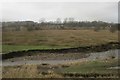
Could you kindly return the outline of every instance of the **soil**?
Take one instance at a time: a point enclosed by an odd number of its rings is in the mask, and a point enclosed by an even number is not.
[[[96,52],[102,52],[107,51],[113,49],[120,49],[120,42],[111,42],[107,44],[95,45],[97,46],[91,46],[79,47],[75,48],[61,49],[56,49],[40,50],[34,50],[20,51],[12,52],[0,55],[1,57],[2,55],[2,60],[11,59],[12,57],[12,59],[16,58],[24,60],[23,59],[24,56],[24,59],[33,60],[31,59],[41,60],[45,60],[43,59],[47,60],[62,59],[62,60],[66,59],[64,60],[68,59],[66,60],[73,59],[84,58],[89,56],[88,52],[89,53]]]

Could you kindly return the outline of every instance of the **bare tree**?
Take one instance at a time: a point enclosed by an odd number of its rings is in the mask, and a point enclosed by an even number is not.
[[[68,18],[64,18],[64,19],[63,23],[67,23],[68,22]]]
[[[61,23],[61,19],[59,18],[57,18],[56,21],[57,24],[60,24]]]
[[[68,18],[68,22],[74,22],[74,18],[70,17],[72,18]]]
[[[45,18],[41,18],[39,21],[39,23],[44,23],[45,22]]]

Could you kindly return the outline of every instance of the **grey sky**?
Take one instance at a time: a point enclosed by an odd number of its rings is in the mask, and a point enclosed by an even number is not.
[[[117,22],[118,20],[118,3],[116,2],[97,2],[99,3],[93,2],[25,2],[21,3],[19,2],[15,3],[11,2],[13,3],[3,3],[2,6],[2,20],[5,21],[17,21],[26,20],[39,21],[40,18],[46,18],[46,20],[56,20],[56,18],[60,18],[63,19],[67,17],[71,17],[75,18],[75,20],[85,21],[89,21],[98,20],[110,22]]]

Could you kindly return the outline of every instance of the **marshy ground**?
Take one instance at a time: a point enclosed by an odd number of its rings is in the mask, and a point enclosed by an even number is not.
[[[66,64],[52,65],[48,64],[34,65],[29,65],[13,66],[9,66],[3,67],[3,73],[2,71],[3,77],[4,79],[4,77],[9,78],[52,78],[50,77],[56,78],[73,77],[103,77],[101,78],[106,77],[117,78],[119,76],[118,71],[120,69],[110,69],[108,68],[116,66],[118,61],[116,59],[112,60],[111,59],[108,61],[97,61],[81,62],[81,63],[79,62]]]
[[[116,78],[119,76],[118,71],[120,69],[114,69],[114,67],[118,66],[118,58],[117,60],[118,54],[117,56],[115,51],[102,52],[102,50],[105,51],[111,49],[116,49],[115,45],[111,45],[115,47],[109,47],[104,46],[105,49],[101,49],[102,48],[96,47],[100,49],[97,49],[91,48],[93,46],[104,44],[107,44],[111,42],[115,43],[118,42],[118,31],[113,33],[107,30],[101,30],[98,32],[93,31],[95,30],[39,30],[37,31],[21,31],[3,32],[3,45],[2,50],[3,48],[3,53],[1,54],[8,54],[13,52],[13,53],[17,55],[10,55],[13,57],[6,59],[3,60],[3,65],[6,61],[10,64],[16,63],[20,61],[21,61],[25,62],[25,63],[21,65],[17,65],[9,66],[11,65],[3,66],[2,65],[3,69],[3,78],[49,78],[51,77],[56,78],[60,78],[71,77],[69,78],[78,77],[76,78],[83,77],[112,77]],[[63,52],[57,53],[51,53],[53,52],[47,53],[42,53],[41,50],[47,50],[50,49],[50,51],[56,49],[60,49],[73,48],[76,47],[84,47],[84,51],[86,51],[85,53],[80,49],[76,51],[74,48],[71,53],[71,51],[70,51],[62,53]],[[62,60],[62,64],[61,63],[57,64],[49,64],[50,59],[51,60],[57,61]],[[30,60],[34,62],[34,60],[36,60],[38,64],[28,64],[25,61],[30,61]],[[27,54],[27,50],[29,52],[29,50],[33,50],[33,52],[28,53]],[[18,54],[23,56],[19,57],[16,57]],[[40,51],[34,51],[34,50],[38,49],[37,50],[39,49]],[[85,47],[87,46],[91,46],[91,47],[87,48]],[[67,60],[66,64],[63,61],[66,60]],[[47,59],[48,63],[44,62]],[[21,53],[25,53],[25,57],[23,54]],[[18,51],[24,51],[22,52],[18,53],[20,52]],[[94,50],[89,50],[89,49],[93,49]],[[68,60],[72,60],[73,61],[70,61]],[[91,53],[95,52],[94,53],[94,54]],[[74,60],[78,60],[76,61],[74,61]]]
[[[3,53],[8,53],[8,52],[24,50],[37,49],[54,49],[69,48],[85,46],[96,45],[105,44],[111,42],[118,42],[118,34],[119,32],[117,31],[113,33],[108,30],[101,30],[98,32],[95,31],[91,29],[90,30],[88,29],[84,29],[82,30],[43,30],[27,31],[7,31],[2,33],[3,37],[2,38],[2,49]]]

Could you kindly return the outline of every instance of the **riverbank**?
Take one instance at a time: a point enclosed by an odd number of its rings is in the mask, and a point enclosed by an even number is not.
[[[120,69],[110,69],[108,68],[115,67],[116,67],[118,63],[118,60],[116,59],[111,59],[107,60],[104,60],[100,61],[100,60],[84,62],[79,62],[68,64],[69,63],[65,64],[53,64],[55,65],[47,64],[29,64],[28,66],[28,64],[12,66],[3,66],[3,67],[2,71],[3,69],[2,76],[4,78],[117,78],[119,77],[118,70],[120,70]]]
[[[81,57],[80,58],[81,54],[80,55],[74,54],[76,56],[71,55],[73,56],[69,56],[63,55],[65,56],[62,56],[66,58],[61,58],[61,56],[55,56],[55,58],[53,54],[53,56],[48,55],[44,55],[47,57],[43,59],[41,58],[42,56],[43,55],[39,56],[39,59],[36,59],[36,56],[28,57],[13,58],[5,60],[3,60],[2,66],[11,66],[26,65],[26,64],[29,65],[27,64],[38,65],[43,64],[48,65],[48,64],[52,65],[65,64],[78,63],[82,62],[97,61],[95,60],[103,61],[107,61],[112,59],[116,59],[117,60],[120,56],[120,52],[119,54],[120,49],[116,50],[118,49],[114,50],[111,50],[103,52],[89,53],[89,56],[85,57]]]
[[[118,75],[118,70],[120,70],[120,69],[114,69],[115,67],[119,67],[118,60],[118,58],[120,55],[118,52],[119,52],[119,49],[114,49],[116,50],[111,50],[103,52],[88,53],[91,55],[87,57],[75,60],[44,60],[48,58],[46,58],[43,60],[29,60],[27,61],[24,56],[19,58],[24,59],[26,60],[19,60],[18,57],[9,59],[3,60],[2,68],[3,72],[2,71],[3,78],[34,78],[32,77],[39,78],[118,78],[119,74]],[[58,57],[54,58],[57,59]],[[67,55],[66,59],[68,57]],[[47,54],[46,52],[45,54]],[[49,52],[48,54],[50,54]],[[68,52],[67,54],[69,54]],[[111,68],[112,67],[114,68]]]
[[[111,43],[104,44],[93,46],[89,46],[81,47],[73,48],[59,49],[53,49],[41,50],[37,49],[35,50],[31,50],[17,51],[4,54],[1,54],[2,58],[2,60],[13,58],[25,56],[28,56],[41,55],[41,53],[45,53],[44,54],[48,53],[52,53],[56,55],[57,54],[61,54],[61,53],[65,54],[74,53],[87,53],[96,52],[100,52],[107,51],[113,49],[120,49],[120,42],[109,42]]]

